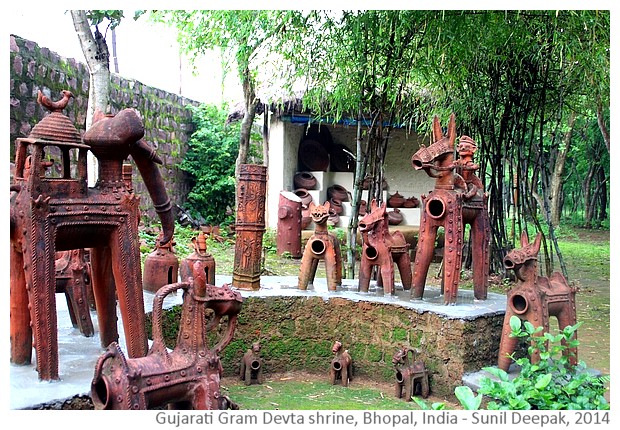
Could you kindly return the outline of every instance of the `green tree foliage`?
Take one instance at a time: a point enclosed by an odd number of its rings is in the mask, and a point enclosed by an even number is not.
[[[311,112],[317,121],[335,121],[346,117],[358,119],[357,165],[349,241],[355,239],[357,202],[360,182],[367,174],[374,179],[369,192],[380,199],[384,160],[392,127],[404,127],[424,135],[429,131],[433,116],[438,115],[444,124],[450,113],[455,111],[459,133],[471,135],[479,144],[477,156],[483,182],[489,194],[491,229],[492,269],[501,272],[503,253],[512,246],[505,221],[511,213],[516,214],[518,224],[534,221],[541,232],[540,215],[549,226],[549,234],[554,243],[548,203],[553,196],[552,177],[570,121],[576,114],[576,124],[596,118],[607,148],[610,75],[610,12],[591,10],[476,11],[370,10],[346,11],[175,11],[157,14],[179,30],[182,44],[188,52],[199,53],[212,48],[222,49],[226,59],[234,60],[243,86],[248,119],[252,118],[257,86],[261,84],[277,85],[280,90],[262,103],[282,102],[285,98],[303,93],[303,107]],[[584,175],[587,180],[609,181],[599,167],[598,174]],[[543,248],[548,263],[550,247],[545,240]],[[561,172],[560,180],[565,180],[570,173]],[[606,163],[600,157],[594,163]],[[594,188],[584,182],[583,188]],[[602,189],[597,196],[607,195]]]
[[[202,216],[207,224],[224,224],[233,221],[231,210],[235,203],[235,159],[237,155],[239,142],[239,123],[233,123],[226,125],[227,114],[226,110],[212,105],[202,105],[198,107],[189,106],[193,111],[193,122],[196,130],[189,141],[189,149],[179,167],[190,175],[191,189],[187,198],[188,209],[193,216]]]

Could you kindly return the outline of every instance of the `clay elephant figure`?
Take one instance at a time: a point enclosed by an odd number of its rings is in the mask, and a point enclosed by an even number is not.
[[[126,359],[118,344],[112,343],[97,361],[90,394],[96,410],[121,410],[149,409],[166,406],[170,409],[239,409],[236,405],[220,392],[220,383],[223,372],[219,354],[233,338],[243,300],[240,294],[225,284],[221,287],[207,284],[203,262],[198,261],[193,264],[193,276],[185,282],[170,284],[159,289],[155,296],[153,306],[153,343],[146,357]],[[165,345],[162,325],[163,317],[163,303],[166,297],[180,289],[184,289],[183,302],[176,346],[170,353]],[[229,320],[217,345],[210,347],[207,342],[209,332],[217,330],[224,316]],[[207,309],[213,310],[212,319],[206,325]]]
[[[59,380],[55,290],[55,252],[76,249],[90,249],[93,293],[98,315],[101,343],[105,347],[118,339],[116,304],[118,300],[130,357],[144,356],[147,350],[138,234],[139,198],[127,185],[123,177],[123,161],[130,155],[140,171],[162,223],[163,243],[171,240],[174,232],[174,218],[163,180],[157,167],[158,158],[150,147],[143,141],[144,127],[138,113],[131,109],[123,110],[113,117],[96,114],[92,127],[83,135],[84,142],[68,117],[61,113],[72,95],[66,90],[64,99],[54,103],[40,94],[39,101],[52,112],[33,128],[29,137],[16,139],[15,175],[11,187],[10,237],[11,241],[11,311],[10,315],[11,361],[16,364],[30,364],[32,356],[32,347],[36,347],[36,368],[41,380]],[[99,161],[99,177],[94,189],[87,186],[87,154],[89,149]],[[60,153],[60,162],[45,161],[50,154]],[[52,166],[60,168],[59,177],[53,177],[47,169]]]

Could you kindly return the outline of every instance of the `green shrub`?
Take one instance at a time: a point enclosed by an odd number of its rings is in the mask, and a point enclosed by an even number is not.
[[[196,129],[189,141],[189,149],[180,165],[181,169],[189,174],[191,190],[187,198],[187,210],[196,218],[203,217],[206,224],[225,224],[230,223],[234,220],[230,210],[227,216],[227,208],[234,208],[235,202],[235,165],[238,152],[240,123],[236,122],[226,125],[227,113],[225,109],[210,105],[203,104],[198,107],[188,106],[193,112],[193,122]]]
[[[470,390],[463,387],[457,387],[455,394],[465,409],[477,409],[481,402],[481,395],[487,396],[491,399],[486,406],[490,410],[527,410],[531,409],[544,410],[568,409],[573,410],[588,410],[609,409],[609,405],[604,395],[609,377],[592,375],[582,360],[575,366],[570,365],[568,356],[563,354],[568,348],[577,347],[580,342],[573,336],[581,323],[567,327],[556,335],[541,332],[542,328],[536,328],[529,322],[522,323],[518,317],[513,316],[510,321],[513,337],[526,338],[530,343],[528,350],[529,356],[538,349],[541,360],[533,365],[528,356],[514,360],[521,369],[518,375],[511,380],[506,372],[495,367],[488,367],[484,369],[499,379],[482,378],[478,397]]]

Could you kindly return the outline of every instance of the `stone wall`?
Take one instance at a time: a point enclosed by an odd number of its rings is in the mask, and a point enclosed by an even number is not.
[[[18,36],[10,35],[10,161],[14,160],[14,143],[16,138],[28,136],[33,126],[41,120],[47,113],[36,101],[38,91],[41,90],[55,100],[61,99],[61,90],[69,90],[75,95],[64,113],[71,119],[78,130],[84,132],[86,120],[89,84],[89,72],[86,65],[71,58],[65,58],[50,50]],[[191,105],[198,106],[198,102],[145,85],[138,81],[124,78],[113,73],[111,95],[113,114],[127,107],[137,109],[143,115],[146,131],[144,140],[155,149],[164,162],[160,169],[172,202],[182,206],[189,191],[189,185],[185,174],[178,167],[187,149],[187,143],[192,133],[191,112],[186,106]],[[134,186],[141,199],[141,210],[144,215],[152,219],[157,220],[149,195],[141,180],[136,168],[134,168]]]
[[[269,373],[303,370],[324,375],[327,381],[332,355],[331,348],[335,340],[340,340],[353,357],[353,375],[363,375],[375,380],[394,381],[395,375],[391,359],[398,348],[406,345],[420,350],[419,359],[424,360],[431,375],[431,391],[438,396],[451,396],[456,386],[462,385],[462,375],[496,363],[503,319],[503,311],[470,318],[450,318],[434,312],[425,312],[400,305],[342,298],[272,296],[268,297],[245,297],[234,339],[220,354],[225,373],[229,376],[238,374],[243,353],[258,339],[262,344],[261,354],[265,372]],[[176,343],[181,306],[176,306],[165,311],[162,323],[166,345],[172,349]],[[221,336],[221,332],[208,343],[212,346]],[[150,313],[147,317],[150,327]]]

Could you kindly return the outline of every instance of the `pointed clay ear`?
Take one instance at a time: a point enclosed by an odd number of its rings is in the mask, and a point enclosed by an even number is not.
[[[327,211],[329,211],[331,205],[330,204],[329,200],[325,202],[323,206],[324,206]]]
[[[523,230],[521,234],[520,240],[521,244],[521,248],[523,248],[529,245],[529,238],[526,230]]]
[[[456,137],[456,126],[455,115],[453,112],[450,116],[448,128],[448,136],[450,143],[451,146],[454,146],[454,144]]]
[[[314,211],[314,210],[316,206],[313,202],[314,201],[310,201],[309,206],[308,206],[310,211]]]
[[[534,254],[537,255],[538,255],[540,248],[541,244],[542,234],[540,233],[538,233],[534,241],[533,246]]]
[[[370,213],[371,212],[375,211],[378,207],[376,199],[372,199],[371,204],[371,209]]]
[[[441,124],[440,124],[438,116],[435,116],[433,120],[433,141],[436,142],[442,139],[443,138],[443,134],[441,128]]]

